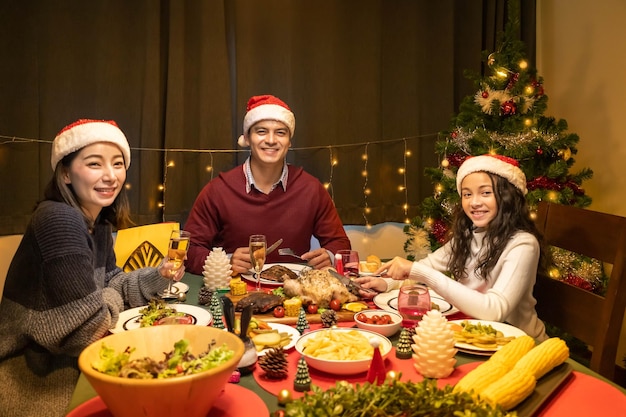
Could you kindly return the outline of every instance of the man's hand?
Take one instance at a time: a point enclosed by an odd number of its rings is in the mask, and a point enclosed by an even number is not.
[[[320,269],[326,267],[330,267],[334,265],[331,259],[327,250],[323,248],[319,248],[312,251],[307,252],[301,255],[302,259],[307,261],[308,265],[316,269]]]
[[[248,273],[252,266],[250,259],[250,252],[249,247],[241,247],[236,249],[232,256],[230,261],[232,266],[233,275],[236,274],[243,274]]]

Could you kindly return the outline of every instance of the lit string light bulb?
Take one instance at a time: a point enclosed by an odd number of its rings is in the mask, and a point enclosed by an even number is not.
[[[403,188],[405,200],[403,207],[404,214],[405,218],[404,223],[409,225],[410,221],[408,217],[408,200],[407,177],[407,158],[411,156],[411,151],[407,149],[407,141],[408,140],[404,139],[403,168],[402,167],[403,183]]]
[[[213,153],[211,152],[209,152],[210,162],[208,166],[205,167],[206,171],[210,173],[210,176],[209,181],[213,179],[214,170],[213,169],[214,162],[213,157]]]
[[[363,186],[364,204],[363,216],[365,223],[366,227],[370,227],[367,215],[370,211],[368,204],[368,195],[370,194],[370,190],[368,188],[368,149],[369,143],[366,143],[365,148],[364,154],[362,155],[362,159],[364,163],[362,174],[364,178]]]
[[[333,150],[331,146],[328,147],[329,151],[329,161],[330,167],[329,180],[327,184],[325,184],[326,188],[330,191],[331,198],[334,202],[334,191],[332,183],[334,171],[334,166],[337,165],[338,161],[334,158],[333,154]]]

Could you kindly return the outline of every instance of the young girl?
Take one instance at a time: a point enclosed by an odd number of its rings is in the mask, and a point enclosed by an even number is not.
[[[538,319],[535,307],[536,301],[532,296],[540,255],[540,236],[529,214],[529,210],[524,196],[527,192],[525,176],[514,159],[497,155],[484,155],[468,158],[457,171],[457,190],[461,198],[461,204],[456,207],[450,240],[443,246],[422,260],[414,262],[398,257],[382,265],[377,272],[394,279],[374,278],[361,278],[357,280],[365,287],[381,291],[388,291],[399,287],[402,280],[409,279],[423,282],[464,313],[476,319],[505,322],[521,329],[539,341],[546,338],[544,323]]]
[[[112,230],[129,225],[129,210],[124,188],[127,170],[130,164],[130,147],[122,132],[113,121],[80,120],[62,129],[52,144],[51,163],[54,174],[45,191],[44,199],[36,207],[9,269],[0,308],[0,374],[0,410],[11,416],[64,416],[78,377],[77,358],[83,348],[104,336],[116,323],[119,313],[125,309],[144,305],[168,284],[168,279],[180,280],[185,269],[171,276],[172,263],[164,262],[157,268],[143,268],[127,274],[117,267],[113,247]]]

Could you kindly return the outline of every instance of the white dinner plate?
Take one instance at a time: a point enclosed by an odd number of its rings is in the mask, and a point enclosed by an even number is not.
[[[466,321],[472,324],[480,323],[484,325],[489,325],[496,330],[501,331],[504,337],[518,337],[526,335],[525,332],[518,328],[508,324],[500,322],[466,319],[468,320],[453,320],[449,322],[461,325],[462,322]],[[495,349],[484,349],[471,344],[458,342],[454,344],[458,350],[467,353],[478,355],[490,356],[491,355],[504,346],[505,345],[499,346]]]
[[[109,331],[112,333],[116,333],[128,330],[139,328],[140,324],[139,320],[141,317],[140,309],[141,310],[147,306],[143,306],[126,310],[120,313],[116,326]],[[211,324],[212,320],[212,316],[210,312],[200,307],[183,304],[168,304],[168,307],[173,308],[178,312],[182,312],[192,317],[194,325],[207,326]]]
[[[399,290],[398,289],[387,292],[378,294],[373,298],[374,303],[381,309],[391,311],[397,311],[398,307],[398,300]],[[458,312],[459,310],[438,294],[432,290],[429,290],[430,294],[431,302],[437,305],[442,315],[447,316]]]
[[[184,293],[188,292],[189,288],[190,287],[186,284],[182,282],[176,282],[172,284],[172,291],[178,294],[179,293]]]
[[[289,263],[282,263],[278,264],[274,263],[270,263],[263,266],[263,271],[275,265],[281,265],[289,269],[298,275],[307,265],[303,264]],[[278,287],[284,284],[281,282],[274,281],[261,278],[260,282],[262,285],[271,286],[276,286]],[[252,283],[256,284],[256,281],[253,270],[248,274],[241,274],[243,279]]]
[[[290,343],[283,347],[283,350],[286,351],[294,347],[299,337],[301,336],[299,331],[295,328],[291,326],[283,324],[277,323],[267,323],[271,328],[276,330],[280,333],[287,333],[291,335],[291,339]],[[263,356],[272,348],[267,348],[258,352],[258,356]]]

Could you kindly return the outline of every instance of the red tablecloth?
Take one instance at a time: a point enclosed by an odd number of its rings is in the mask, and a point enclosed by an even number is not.
[[[266,405],[258,395],[246,388],[233,384],[226,384],[225,389],[207,416],[208,417],[265,417],[269,416],[269,411]],[[113,417],[99,396],[87,401],[70,412],[66,417]]]
[[[618,389],[603,381],[586,374],[574,371],[552,395],[539,407],[537,416],[548,417],[594,416],[611,417],[626,417],[626,395]],[[295,391],[292,386],[297,367],[299,356],[296,350],[291,350],[288,356],[288,378],[281,380],[273,380],[265,377],[264,372],[257,365],[253,374],[255,379],[260,386],[271,394],[276,395],[283,389],[289,389],[292,393],[293,398],[299,398],[304,394]],[[422,381],[423,377],[415,370],[412,359],[402,360],[395,358],[395,347],[385,361],[386,371],[393,370],[402,374],[401,380]],[[365,383],[367,373],[347,376],[334,376],[321,372],[309,367],[309,373],[313,384],[325,389],[335,385],[338,380],[343,380],[353,383]],[[453,385],[482,362],[478,361],[458,366],[449,377],[438,380],[438,386],[442,387],[448,384]]]

